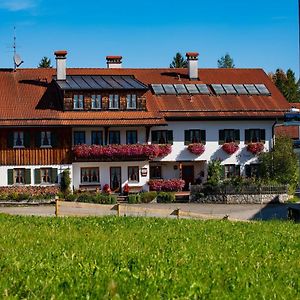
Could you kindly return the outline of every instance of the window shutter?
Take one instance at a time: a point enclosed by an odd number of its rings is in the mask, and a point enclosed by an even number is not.
[[[30,132],[26,131],[24,133],[24,146],[25,148],[29,148],[30,146]]]
[[[53,148],[58,147],[58,141],[57,132],[55,131],[51,131],[51,145]]]
[[[184,133],[184,143],[185,145],[189,145],[191,143],[190,140],[190,131],[189,130],[185,130]]]
[[[265,129],[261,129],[260,132],[260,141],[263,143],[265,143],[266,138]]]
[[[31,169],[25,169],[25,184],[31,184]]]
[[[240,130],[238,129],[236,130],[234,130],[234,134],[235,142],[238,143],[240,142]]]
[[[8,185],[13,185],[14,181],[13,183],[13,169],[8,169],[7,172]]]
[[[247,178],[251,177],[251,166],[249,165],[245,165],[245,175]]]
[[[250,131],[251,130],[247,129],[245,131],[245,144],[249,144],[251,142],[250,139]]]
[[[40,169],[35,169],[34,172],[34,183],[36,184],[40,184],[41,182],[41,174]]]
[[[57,168],[52,168],[51,171],[51,181],[52,183],[56,183],[58,182],[57,178],[58,170]]]
[[[206,130],[200,130],[200,134],[201,142],[204,144],[206,144]]]
[[[14,132],[9,132],[7,138],[7,147],[9,148],[13,148],[14,144]]]
[[[37,133],[36,131],[35,138],[35,146],[39,148],[41,145],[41,133],[39,130]]]
[[[225,144],[224,143],[225,138],[225,134],[224,130],[219,130],[219,145]]]
[[[240,165],[236,165],[235,168],[235,176],[240,176]]]
[[[153,143],[157,144],[158,142],[158,138],[157,131],[152,131],[151,133],[152,139],[152,143]]]
[[[173,132],[174,131],[170,130],[168,131],[167,132],[167,143],[169,144],[173,144]]]

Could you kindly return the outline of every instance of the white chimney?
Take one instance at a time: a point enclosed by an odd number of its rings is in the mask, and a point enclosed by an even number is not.
[[[198,80],[198,57],[199,53],[195,52],[188,52],[186,54],[188,65],[189,79],[192,80]]]
[[[114,68],[122,68],[122,56],[107,56],[106,58],[107,64],[107,68],[113,69]]]
[[[66,59],[67,51],[63,50],[58,50],[60,51],[55,51],[54,53],[56,57],[56,62],[57,80],[66,80]]]

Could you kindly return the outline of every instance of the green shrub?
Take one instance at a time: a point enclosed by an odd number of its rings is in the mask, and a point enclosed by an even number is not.
[[[167,192],[159,192],[157,195],[157,202],[160,203],[168,203],[175,202],[175,193]]]
[[[144,192],[140,194],[140,199],[141,203],[148,203],[154,200],[157,196],[157,192],[153,191],[151,192]]]
[[[69,194],[65,196],[65,200],[68,201],[72,201],[70,202],[76,201],[77,197],[77,195],[75,194]]]
[[[3,201],[8,199],[8,194],[6,193],[0,193],[0,200],[2,200]]]
[[[67,195],[71,193],[70,186],[71,182],[70,171],[69,169],[65,169],[62,174],[61,179],[61,185],[60,183],[61,191],[65,194],[63,195]]]
[[[140,195],[138,194],[129,194],[128,197],[128,203],[131,204],[135,204],[140,203]]]
[[[28,193],[19,193],[18,196],[18,200],[17,198],[18,201],[27,200],[31,197],[30,196]]]

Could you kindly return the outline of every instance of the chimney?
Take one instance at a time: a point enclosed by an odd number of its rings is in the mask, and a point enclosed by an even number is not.
[[[189,79],[192,80],[198,80],[198,57],[199,53],[195,52],[188,52],[186,54],[188,65]]]
[[[106,58],[107,64],[107,68],[113,69],[114,68],[122,68],[122,56],[107,56]]]
[[[58,50],[60,51],[55,51],[54,53],[56,57],[56,68],[57,74],[56,79],[59,80],[66,80],[66,59],[67,51],[63,50]]]

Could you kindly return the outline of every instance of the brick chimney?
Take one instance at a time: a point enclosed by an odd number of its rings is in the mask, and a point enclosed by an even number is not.
[[[107,68],[113,69],[114,68],[122,68],[122,56],[107,56],[106,58],[107,64]]]
[[[188,65],[189,79],[192,80],[198,80],[198,59],[199,53],[195,52],[188,52],[186,54]]]
[[[65,50],[57,50],[59,51],[55,51],[54,54],[56,58],[56,70],[57,74],[56,76],[57,80],[66,80],[66,59],[67,51]]]

